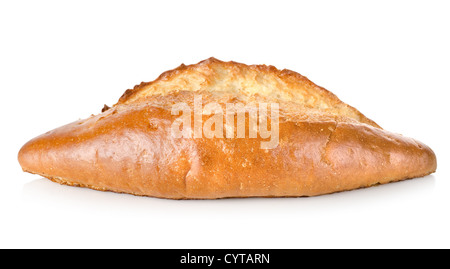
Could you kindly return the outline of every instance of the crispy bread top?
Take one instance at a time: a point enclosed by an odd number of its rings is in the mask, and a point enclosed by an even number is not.
[[[309,119],[319,119],[332,118],[333,120],[367,124],[380,129],[380,126],[353,107],[341,101],[336,95],[312,82],[306,77],[287,69],[280,70],[270,65],[248,65],[232,61],[226,62],[214,58],[210,58],[188,66],[183,64],[176,68],[162,73],[156,80],[149,82],[143,82],[132,89],[126,90],[114,107],[139,104],[152,103],[166,104],[182,101],[187,101],[187,97],[196,94],[203,94],[209,100],[215,100],[221,102],[238,102],[248,103],[253,101],[279,103],[283,116],[290,115],[294,118]]]

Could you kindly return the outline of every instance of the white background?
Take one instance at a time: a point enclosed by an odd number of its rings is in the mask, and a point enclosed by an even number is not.
[[[0,247],[6,248],[450,248],[449,110],[448,101],[450,86],[450,4],[446,1],[240,1],[24,1],[0,1],[0,62],[1,116]],[[431,147],[438,157],[438,171],[431,176],[365,189],[310,198],[250,199],[230,199],[210,201],[176,201],[96,191],[60,185],[22,171],[17,161],[17,154],[21,146],[31,138],[61,125],[99,113],[104,104],[113,105],[125,90],[143,81],[151,81],[161,73],[183,63],[192,64],[212,56],[225,61],[231,60],[251,64],[268,64],[296,71],[336,94],[343,101],[353,106],[388,130],[418,139]]]

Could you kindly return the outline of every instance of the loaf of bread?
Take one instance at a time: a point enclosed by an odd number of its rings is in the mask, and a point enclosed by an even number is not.
[[[386,131],[356,109],[339,100],[335,95],[299,74],[289,70],[279,70],[272,66],[225,62],[211,58],[192,65],[183,65],[162,74],[154,81],[143,83],[125,92],[114,106],[109,107],[105,105],[101,113],[52,130],[31,140],[22,147],[17,157],[24,171],[40,175],[58,183],[95,189],[144,196],[175,199],[211,199],[235,197],[288,197],[313,196],[349,190],[428,175],[436,170],[436,156],[429,147],[419,141]]]

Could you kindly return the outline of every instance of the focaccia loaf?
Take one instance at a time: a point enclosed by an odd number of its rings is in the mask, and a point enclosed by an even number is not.
[[[125,92],[116,104],[111,107],[105,106],[101,113],[55,129],[33,139],[21,148],[18,158],[24,171],[40,175],[58,183],[101,190],[172,199],[212,199],[230,197],[283,197],[312,196],[348,190],[428,175],[436,170],[436,157],[432,150],[421,142],[385,130],[354,108],[342,102],[335,95],[295,72],[264,65],[249,65],[233,62],[224,62],[211,58],[192,65],[182,65],[175,69],[162,74],[154,81],[141,84]],[[174,136],[173,125],[181,115],[172,113],[174,106],[181,103],[192,108],[200,95],[203,109],[206,104],[216,104],[225,111],[228,104],[277,104],[278,112],[277,125],[272,117],[267,125],[277,129],[277,144],[271,148],[260,147],[268,139],[261,136],[251,137],[249,128],[243,137],[238,135],[235,127],[228,137],[225,115],[222,120],[226,127],[213,137],[192,135],[193,128],[182,137]],[[214,115],[203,112],[200,117],[204,123]],[[191,123],[195,122],[196,116],[193,112]]]

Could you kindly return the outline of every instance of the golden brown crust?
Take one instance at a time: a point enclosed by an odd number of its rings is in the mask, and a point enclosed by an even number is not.
[[[252,66],[209,59],[196,65],[182,66],[164,73],[153,82],[145,83],[125,92],[117,104],[97,115],[63,126],[33,139],[24,145],[19,152],[19,161],[24,171],[41,175],[59,183],[130,194],[175,199],[212,199],[230,197],[266,197],[311,196],[343,191],[427,175],[436,170],[436,157],[431,149],[418,141],[385,131],[358,111],[340,101],[335,95],[316,85],[297,73],[286,70],[280,71],[271,66]],[[222,105],[236,101],[246,103],[253,101],[275,102],[280,104],[279,145],[272,149],[261,149],[262,138],[176,138],[171,135],[170,128],[177,116],[171,114],[170,107],[177,102],[191,103],[195,94],[201,94],[205,104],[213,101]]]

